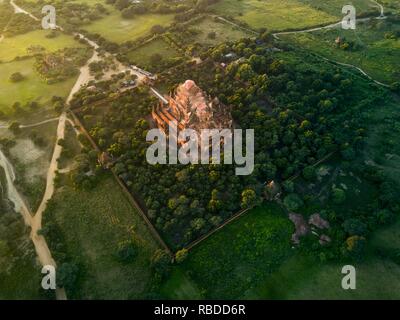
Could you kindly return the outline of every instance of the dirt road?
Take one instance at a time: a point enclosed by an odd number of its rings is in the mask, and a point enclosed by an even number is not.
[[[14,0],[10,0],[10,4],[12,5],[14,9],[14,13],[18,14],[23,13],[21,14],[25,14],[29,16],[36,21],[39,21],[39,19],[30,13],[20,7],[14,3]]]

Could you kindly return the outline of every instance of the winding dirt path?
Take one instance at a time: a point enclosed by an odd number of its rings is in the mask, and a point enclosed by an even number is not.
[[[39,207],[33,216],[14,184],[15,180],[15,172],[11,164],[0,149],[0,166],[4,168],[6,175],[8,198],[14,203],[15,209],[21,213],[27,226],[31,226],[31,238],[34,245],[39,260],[42,265],[52,265],[56,268],[56,263],[52,257],[50,250],[44,237],[38,233],[42,226],[42,216],[47,206],[47,202],[51,199],[55,191],[54,180],[56,176],[58,168],[57,159],[61,156],[62,148],[58,143],[60,139],[64,139],[66,122],[71,120],[67,119],[65,110],[58,118],[45,120],[39,123],[21,126],[25,128],[31,127],[58,120],[57,137],[46,179],[46,189]],[[75,93],[80,89],[82,85],[86,84],[91,78],[89,70],[89,64],[100,59],[96,50],[99,46],[79,33],[80,37],[85,39],[95,50],[92,56],[80,70],[80,74],[67,99],[68,104]],[[40,20],[15,4],[13,0],[10,0],[10,4],[14,7],[15,13],[21,13],[26,14],[36,21]],[[56,293],[57,300],[67,300],[64,288],[57,288]]]
[[[323,26],[305,29],[290,31],[276,32],[271,35],[276,39],[281,40],[278,36],[285,35],[314,32],[326,29],[331,29],[341,25],[342,21],[341,19],[339,22],[334,23]],[[332,63],[346,67],[355,69],[370,80],[379,85],[387,88],[390,87],[389,85],[381,82],[375,79],[362,69],[361,68],[351,64],[344,63],[337,61],[329,59],[318,54],[314,54],[324,60],[328,62]],[[362,22],[367,21],[374,19],[384,19],[388,18],[384,14],[384,8],[381,4],[374,0],[368,0],[376,4],[377,7],[379,8],[380,14],[378,17],[372,17],[357,19],[358,22]],[[219,16],[217,16],[218,19],[234,26],[242,29],[248,32],[259,35],[253,30],[243,27],[236,23]]]
[[[318,54],[313,54],[328,62],[332,63],[357,70],[359,72],[373,82],[378,85],[388,88],[391,86],[381,82],[375,79],[371,76],[364,70],[361,68],[351,64],[341,62],[327,58]],[[274,33],[273,36],[275,39],[280,40],[279,36],[282,35],[305,33],[317,31],[325,29],[331,29],[336,27],[340,25],[343,21],[339,21],[339,22],[319,27],[307,29],[293,31],[283,32]],[[388,18],[384,14],[384,8],[381,4],[374,0],[368,0],[376,4],[380,11],[380,15],[377,17],[372,17],[357,19],[358,22],[362,22],[371,20],[376,19],[384,19]]]
[[[29,16],[36,21],[40,21],[39,19],[30,13],[20,7],[16,4],[15,4],[14,0],[10,0],[10,4],[12,5],[14,9],[14,13],[17,14],[21,14],[19,13],[25,14]]]
[[[41,217],[33,216],[28,207],[16,188],[14,183],[16,178],[15,172],[13,167],[0,149],[0,167],[4,168],[7,185],[7,197],[14,205],[14,209],[18,212],[20,212],[27,226],[31,227],[31,232],[30,236],[35,248],[37,255],[42,266],[48,265],[52,265],[56,267],[56,264],[52,257],[46,241],[43,236],[37,234],[37,232],[41,227]],[[56,298],[59,300],[66,300],[66,295],[65,290],[61,288],[56,288]]]
[[[22,214],[24,221],[27,226],[31,226],[32,222],[32,216],[30,211],[26,205],[24,201],[14,185],[16,179],[16,175],[13,167],[2,151],[0,149],[0,167],[4,168],[7,186],[6,187],[7,193],[7,197],[14,205],[14,209]]]
[[[44,124],[56,121],[60,120],[59,119],[59,117],[55,117],[57,118],[53,118],[42,121],[36,123],[23,125],[20,125],[20,128],[30,128],[43,125]],[[0,124],[0,129],[7,129],[9,126],[9,124],[4,125],[3,123],[1,126]]]
[[[32,229],[31,233],[31,237],[35,245],[36,251],[38,255],[40,262],[44,265],[52,265],[57,266],[51,255],[51,253],[43,236],[38,235],[38,231],[41,230],[42,224],[42,216],[47,206],[47,202],[52,198],[54,191],[54,181],[58,167],[57,160],[61,156],[62,147],[58,143],[59,140],[64,138],[65,128],[66,116],[65,112],[60,116],[57,131],[57,139],[48,171],[47,176],[46,187],[44,195],[38,209],[32,219],[32,223],[31,225]]]
[[[380,11],[380,16],[375,19],[386,19],[386,16],[384,14],[384,9],[383,5],[379,3],[375,0],[369,0],[374,3],[379,7]]]
[[[41,203],[32,220],[32,228],[31,237],[33,242],[34,242],[37,254],[42,265],[52,265],[56,267],[56,263],[52,257],[51,253],[43,236],[37,234],[42,227],[42,221],[43,213],[46,209],[47,203],[53,196],[55,189],[54,183],[58,168],[58,160],[62,151],[62,147],[58,143],[60,139],[64,139],[65,135],[65,127],[68,120],[65,110],[58,119],[57,137],[46,179],[46,188]],[[85,84],[90,80],[89,65],[91,62],[96,61],[99,57],[95,49],[93,55],[80,70],[80,74],[67,99],[67,104],[69,103],[75,93]],[[66,300],[66,294],[64,289],[57,289],[57,300]],[[97,44],[92,47],[96,48]]]

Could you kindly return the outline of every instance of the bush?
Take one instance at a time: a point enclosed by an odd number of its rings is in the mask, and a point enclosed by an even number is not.
[[[60,288],[64,288],[68,290],[73,290],[75,287],[76,281],[77,283],[79,269],[75,264],[71,263],[62,263],[57,270],[57,284]]]
[[[215,39],[216,37],[216,33],[214,32],[209,32],[207,36],[209,39]]]
[[[292,193],[290,194],[284,198],[284,205],[291,211],[295,211],[302,207],[304,204],[303,200],[296,194],[294,193]]]
[[[186,259],[188,255],[188,250],[186,249],[182,249],[178,251],[175,255],[175,259],[178,264],[183,262]]]
[[[19,82],[23,80],[24,80],[24,76],[19,72],[15,72],[17,73],[13,73],[10,77],[9,80],[12,82]]]
[[[354,258],[358,260],[361,258],[364,252],[366,242],[364,237],[361,237],[356,235],[348,238],[347,237],[346,244],[346,248],[349,254]]]
[[[365,224],[359,220],[354,218],[350,218],[350,219],[345,220],[343,224],[343,227],[346,232],[351,235],[356,235],[360,236],[365,234],[367,229]]]
[[[242,199],[241,204],[242,208],[249,208],[258,204],[259,200],[256,193],[253,189],[246,189],[241,193]]]
[[[117,253],[117,257],[119,261],[125,263],[129,263],[133,261],[136,257],[138,253],[137,245],[132,241],[126,241],[119,244]]]
[[[170,257],[164,250],[158,249],[153,255],[151,259],[151,265],[154,270],[159,274],[163,276],[167,274],[169,272],[171,259]]]
[[[394,215],[392,211],[388,209],[383,209],[376,212],[376,215],[378,223],[382,225],[388,224],[393,221],[394,217]]]
[[[21,130],[20,127],[20,123],[16,121],[14,121],[9,125],[9,129],[12,133],[17,134],[19,134]]]
[[[340,204],[344,202],[346,198],[346,196],[345,192],[341,189],[337,188],[333,188],[332,193],[332,201],[336,204]]]
[[[165,29],[160,25],[154,25],[151,29],[151,33],[155,34],[159,34],[163,33]]]
[[[392,91],[397,92],[395,93],[400,93],[400,82],[393,82],[390,87]]]
[[[307,180],[314,180],[316,177],[316,172],[314,167],[310,166],[303,168],[303,177]]]

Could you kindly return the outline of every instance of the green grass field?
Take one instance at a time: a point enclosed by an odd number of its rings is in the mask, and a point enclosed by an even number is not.
[[[138,65],[145,66],[149,64],[151,59],[152,55],[157,53],[161,55],[164,60],[172,59],[180,57],[181,55],[176,49],[169,46],[166,42],[159,38],[158,38],[128,53],[128,57],[131,61],[137,63]]]
[[[181,268],[175,268],[169,276],[167,281],[162,288],[161,292],[162,296],[168,297],[170,299],[175,299],[179,300],[192,299],[198,300],[203,298],[200,290],[192,280],[185,274],[185,270]]]
[[[375,257],[369,257],[366,262],[352,264],[356,268],[357,280],[357,286],[356,290],[343,290],[341,286],[342,275],[341,270],[344,264],[333,264],[320,266],[304,265],[300,274],[290,273],[292,269],[286,270],[285,275],[291,277],[291,289],[285,293],[280,297],[288,299],[400,299],[399,291],[400,287],[398,280],[400,273],[400,266],[391,261],[382,259]]]
[[[379,112],[373,112],[369,115],[371,123],[366,145],[364,157],[365,161],[373,162],[380,169],[381,169],[396,182],[400,184],[400,144],[397,136],[400,134],[400,112],[400,98],[396,97],[393,102],[377,106]]]
[[[292,252],[290,241],[293,225],[285,216],[278,205],[271,204],[253,210],[234,222],[228,225],[193,249],[189,254],[188,258],[178,269],[166,283],[163,290],[164,294],[171,298],[177,297],[182,298],[215,298],[234,299],[243,297],[263,279],[286,259]]]
[[[375,247],[381,247],[389,249],[394,249],[399,251],[400,245],[400,220],[397,221],[397,222],[382,229],[373,234],[371,238],[372,246]]]
[[[0,111],[7,113],[11,111],[11,106],[17,101],[23,104],[32,101],[37,101],[46,107],[46,104],[52,96],[57,95],[55,96],[67,97],[72,87],[76,80],[75,77],[71,78],[59,83],[48,85],[40,78],[33,68],[34,60],[33,58],[32,58],[0,64]],[[10,75],[16,72],[20,72],[25,78],[24,80],[16,83],[9,82]]]
[[[197,42],[201,44],[206,47],[214,46],[224,42],[231,41],[236,41],[242,38],[247,38],[255,35],[248,33],[240,29],[223,22],[218,22],[210,18],[206,18],[196,23],[191,27],[198,32],[193,38],[192,41]],[[215,32],[215,38],[211,38],[207,36],[211,32]]]
[[[378,14],[379,10],[376,4],[369,0],[327,0],[329,1],[323,0],[297,0],[300,2],[307,5],[337,17],[339,18],[344,16],[342,13],[342,9],[344,5],[353,5],[356,9],[357,15],[363,14],[367,12],[372,12],[376,11]]]
[[[256,29],[263,28],[267,28],[273,30],[299,29],[311,26],[338,21],[337,15],[333,15],[316,9],[308,5],[295,0],[279,1],[281,0],[264,0],[260,1],[256,0],[225,0],[217,3],[211,8],[218,14],[231,16],[241,21],[248,23],[249,26]]]
[[[342,277],[341,270],[343,264],[335,263],[322,265],[314,262],[310,259],[299,256],[294,257],[282,266],[279,271],[272,275],[271,279],[263,285],[257,293],[267,299],[272,292],[275,298],[284,299],[400,299],[400,284],[398,280],[400,276],[400,267],[398,260],[394,260],[389,256],[378,255],[376,250],[385,251],[395,251],[399,252],[400,238],[400,220],[396,223],[375,232],[368,241],[368,253],[364,262],[356,263],[351,263],[355,266],[357,274],[357,290],[343,290],[340,285]]]
[[[33,46],[39,45],[43,47],[47,50],[51,52],[68,47],[84,47],[78,41],[74,40],[72,36],[70,36],[60,33],[57,37],[53,38],[46,38],[46,35],[50,32],[42,30],[38,30],[27,33],[4,39],[0,44],[0,62],[6,62],[10,61],[14,59],[18,56],[23,56],[28,55],[27,51],[28,47]]]
[[[354,0],[350,1],[342,0],[331,0],[327,1],[321,0],[290,0],[286,1],[272,0],[223,0],[214,5],[213,8],[216,13],[222,15],[228,15],[247,23],[251,27],[256,29],[261,28],[267,28],[272,30],[301,29],[314,26],[338,21],[343,17],[342,8],[344,5],[351,4],[355,6],[357,15],[376,12],[378,16],[379,10],[376,4],[368,0]]]
[[[168,14],[152,14],[138,15],[131,19],[123,19],[120,12],[114,10],[112,13],[104,18],[95,21],[89,25],[84,27],[84,29],[90,32],[99,34],[109,41],[120,43],[128,41],[133,41],[141,37],[149,35],[151,29],[154,25],[169,26],[173,20],[174,15]]]
[[[90,299],[134,299],[143,298],[149,285],[151,274],[149,264],[151,255],[158,247],[141,218],[124,197],[119,187],[110,175],[104,176],[92,191],[75,190],[67,185],[57,192],[54,198],[51,216],[45,216],[44,226],[48,220],[58,226],[69,256],[80,265],[83,275],[78,287],[70,297]],[[129,240],[133,237],[139,241],[139,252],[134,262],[123,264],[116,259],[116,249],[121,241]]]
[[[315,32],[295,34],[280,36],[283,40],[288,40],[308,50],[312,51],[332,60],[345,63],[352,64],[362,69],[375,79],[389,84],[394,81],[398,80],[400,76],[400,66],[398,62],[400,54],[400,39],[385,39],[384,34],[390,31],[396,31],[400,29],[400,25],[392,24],[389,25],[384,21],[371,23],[359,23],[356,30],[344,30],[340,28],[336,28],[329,30],[324,30]],[[354,50],[345,50],[335,47],[334,40],[339,36],[346,41],[350,41],[360,46]]]

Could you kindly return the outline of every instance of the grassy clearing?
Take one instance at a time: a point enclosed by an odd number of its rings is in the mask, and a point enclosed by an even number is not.
[[[323,264],[311,258],[300,254],[297,254],[284,261],[278,270],[277,270],[264,280],[260,281],[259,286],[249,292],[246,298],[253,299],[355,299],[400,299],[399,291],[400,285],[397,279],[400,275],[400,266],[389,259],[383,259],[371,253],[365,261],[357,263],[349,263],[355,266],[357,274],[357,290],[343,290],[341,286],[342,275],[341,270],[346,263],[327,263]],[[383,236],[391,238],[394,230],[398,236],[398,223],[396,228],[390,227],[385,230]],[[376,240],[372,240],[370,247],[375,246]],[[380,230],[377,234],[382,233]]]
[[[54,147],[57,124],[55,121],[36,127],[22,129],[22,131],[18,136],[13,138],[16,144],[10,150],[10,157],[17,173],[16,185],[21,194],[23,194],[31,210],[35,211],[40,204],[45,190],[47,173]],[[40,145],[34,143],[32,139],[40,140]]]
[[[189,277],[185,275],[184,269],[179,268],[175,268],[171,274],[169,275],[168,279],[165,284],[162,288],[161,292],[162,296],[166,296],[170,299],[178,300],[193,299],[202,299],[202,295],[199,289],[193,281]]]
[[[107,7],[109,5],[107,5],[105,0],[73,0],[75,1],[70,1],[73,2],[87,4],[91,6],[98,4],[101,4]]]
[[[229,41],[236,41],[240,39],[255,36],[245,32],[241,29],[237,28],[226,23],[216,21],[210,18],[206,18],[196,23],[192,28],[198,33],[193,37],[193,42],[198,42],[204,46],[209,47],[214,46],[221,43]],[[207,35],[211,32],[215,32],[215,38],[211,38]]]
[[[339,264],[340,263],[323,264],[315,263],[312,259],[303,257],[298,255],[287,261],[268,281],[261,285],[257,294],[263,298],[292,299],[400,299],[400,284],[398,280],[400,275],[400,266],[397,259],[393,259],[388,255],[382,255],[382,252],[389,252],[393,251],[397,252],[400,244],[400,220],[396,223],[375,232],[368,241],[368,254],[363,262],[355,263],[350,263],[356,267],[357,275],[357,289],[346,291],[342,289],[340,285],[342,277],[341,273],[341,269],[345,263]]]
[[[131,19],[123,19],[119,11],[114,11],[109,15],[99,20],[95,21],[89,25],[84,27],[84,29],[92,33],[98,33],[106,39],[113,42],[120,43],[136,40],[138,38],[149,35],[151,29],[154,25],[169,26],[173,20],[174,15],[168,14],[152,14],[138,15]]]
[[[192,250],[188,258],[179,268],[178,273],[174,274],[170,280],[166,282],[164,290],[168,297],[215,298],[234,299],[243,297],[251,288],[256,286],[259,281],[264,278],[271,272],[286,258],[291,255],[290,237],[293,230],[292,224],[284,215],[278,205],[270,204],[253,210],[234,222],[230,224]]]
[[[390,83],[399,79],[400,73],[400,67],[398,61],[400,54],[400,39],[385,39],[385,33],[400,30],[400,25],[390,24],[384,21],[375,22],[359,23],[356,30],[345,30],[338,28],[327,30],[322,30],[317,32],[296,34],[282,36],[282,39],[291,41],[311,51],[333,60],[354,65],[361,68],[374,78],[380,81]],[[335,39],[340,36],[344,41],[353,43],[357,45],[356,49],[345,50],[335,46]]]
[[[33,58],[23,60],[0,64],[0,110],[8,114],[11,110],[11,106],[18,101],[23,105],[28,102],[32,101],[36,101],[43,105],[47,103],[53,95],[64,97],[66,98],[76,80],[75,77],[66,80],[62,82],[51,85],[46,85],[33,68],[34,60]],[[20,72],[25,78],[24,80],[16,83],[9,82],[10,75],[16,72]]]
[[[82,47],[84,46],[72,38],[74,37],[59,33],[58,32],[58,36],[54,38],[49,38],[45,37],[51,32],[42,30],[38,30],[8,38],[4,38],[2,42],[0,42],[0,61],[7,62],[12,60],[19,56],[19,57],[28,55],[27,49],[31,46],[39,46],[44,47],[47,51],[52,52],[68,47]]]
[[[248,23],[249,26],[256,29],[261,28],[266,28],[274,30],[299,29],[311,26],[337,21],[337,16],[319,10],[295,0],[279,1],[281,0],[264,0],[260,1],[254,0],[227,0],[219,2],[212,7],[217,14],[231,16],[241,21]]]
[[[366,0],[350,0],[352,1],[344,0],[331,0],[327,1],[319,0],[321,1],[309,0],[298,0],[302,3],[312,7],[316,9],[338,17],[343,17],[342,11],[342,7],[346,5],[353,5],[356,9],[357,15],[363,14],[367,12],[379,12],[378,7],[372,1]]]
[[[128,53],[128,57],[132,62],[144,67],[148,66],[151,62],[151,56],[155,54],[160,54],[163,60],[168,60],[178,58],[182,55],[175,49],[170,46],[164,41],[162,39],[158,38]]]
[[[372,124],[368,138],[364,156],[365,160],[374,163],[377,167],[381,169],[396,182],[400,184],[400,146],[398,136],[400,133],[400,98],[397,97],[394,101],[384,105],[377,106],[378,112],[372,112],[368,116]]]
[[[380,259],[373,257],[362,263],[358,264],[353,264],[357,272],[357,290],[343,290],[341,287],[341,280],[343,276],[341,272],[342,265],[337,264],[314,268],[315,272],[311,274],[306,278],[299,281],[297,286],[293,286],[292,290],[287,293],[286,298],[289,299],[400,299],[400,284],[398,281],[400,274],[400,266],[390,261]]]
[[[52,201],[52,209],[46,217],[44,225],[49,222],[57,225],[62,242],[66,246],[67,256],[71,257],[80,267],[80,279],[79,284],[74,293],[67,293],[72,297],[90,299],[134,299],[143,298],[150,282],[151,274],[149,263],[150,257],[157,248],[156,244],[143,221],[128,203],[121,192],[120,188],[111,176],[107,175],[101,179],[94,189],[90,191],[75,190],[69,186],[65,186],[57,192]],[[118,261],[115,256],[119,242],[131,239],[133,237],[139,241],[139,251],[135,261],[130,263],[124,264]],[[54,243],[50,243],[51,248],[58,245]]]
[[[374,234],[371,238],[372,245],[375,247],[381,247],[389,249],[394,249],[399,250],[400,246],[400,220],[397,221],[397,222],[380,230],[375,233]]]

